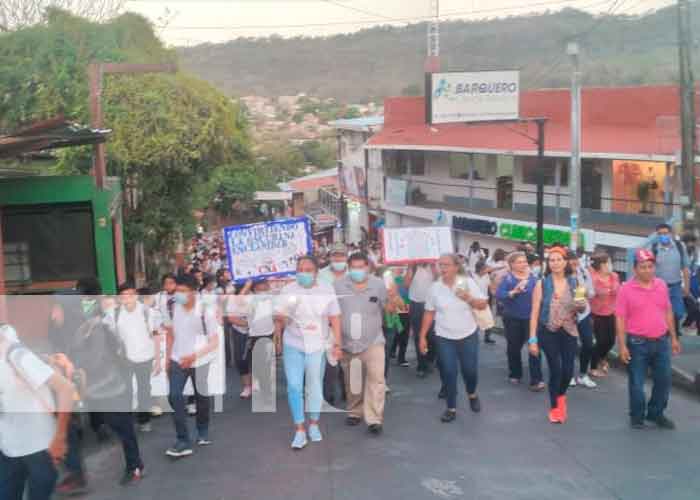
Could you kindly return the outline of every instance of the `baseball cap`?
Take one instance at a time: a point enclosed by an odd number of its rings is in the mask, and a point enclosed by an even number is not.
[[[341,243],[336,243],[331,247],[330,252],[331,255],[336,254],[340,254],[347,255],[347,248],[345,244]]]
[[[655,262],[656,260],[655,256],[651,250],[645,249],[640,249],[635,252],[635,263],[638,264],[649,261]]]

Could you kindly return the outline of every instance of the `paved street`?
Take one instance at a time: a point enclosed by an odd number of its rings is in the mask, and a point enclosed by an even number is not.
[[[214,417],[212,433],[215,443],[211,448],[196,450],[195,456],[173,463],[162,454],[173,439],[171,420],[165,417],[156,422],[155,431],[141,441],[148,477],[140,484],[128,488],[128,493],[116,484],[121,471],[120,452],[113,449],[90,458],[92,500],[131,498],[135,500],[156,498],[217,500],[376,499],[386,500],[467,498],[472,499],[625,499],[697,499],[700,486],[696,457],[700,456],[700,402],[678,391],[673,392],[670,413],[680,427],[675,433],[656,430],[634,431],[627,427],[625,377],[616,371],[594,392],[578,387],[570,392],[570,420],[565,426],[553,426],[546,421],[546,395],[528,393],[526,386],[514,387],[506,383],[503,338],[496,347],[482,347],[480,391],[485,411],[476,416],[462,410],[454,424],[442,424],[438,419],[444,404],[437,400],[438,376],[419,381],[412,370],[392,366],[390,381],[393,392],[388,402],[384,435],[379,439],[368,436],[364,428],[345,428],[342,415],[327,415],[322,422],[326,440],[297,453],[290,450],[291,424],[283,393],[278,396],[279,414],[251,414],[247,403],[228,397],[225,412]]]

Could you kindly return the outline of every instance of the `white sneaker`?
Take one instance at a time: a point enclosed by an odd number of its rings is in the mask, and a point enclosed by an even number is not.
[[[592,389],[597,387],[597,384],[590,378],[588,374],[584,375],[577,378],[577,383],[587,388]]]
[[[252,391],[250,387],[245,387],[243,391],[240,394],[240,398],[243,399],[248,399],[251,397],[252,393]]]
[[[197,411],[196,404],[187,404],[186,407],[187,413],[191,416],[193,416],[197,414]]]
[[[576,377],[572,377],[569,386],[572,387],[576,387],[577,385]]]
[[[386,394],[390,394],[391,392],[391,390],[389,386],[387,384],[385,387],[385,392]]]
[[[163,412],[162,408],[160,406],[156,405],[153,405],[151,409],[151,415],[154,417],[158,417],[162,416]]]

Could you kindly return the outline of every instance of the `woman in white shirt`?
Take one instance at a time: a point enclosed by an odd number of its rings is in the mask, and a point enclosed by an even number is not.
[[[329,323],[333,333],[333,355],[338,361],[342,357],[341,338],[340,307],[333,288],[328,284],[317,282],[318,264],[316,258],[309,256],[299,257],[297,264],[296,281],[284,287],[275,307],[275,341],[278,351],[282,350],[287,384],[288,400],[295,427],[295,432],[291,447],[296,450],[304,448],[307,444],[304,392],[305,385],[308,393],[309,426],[308,435],[313,442],[322,441],[322,435],[318,424],[323,400],[323,376],[326,363],[326,350],[329,339]]]
[[[473,309],[482,310],[488,307],[488,299],[483,295],[474,281],[459,273],[460,268],[457,255],[449,254],[441,257],[438,264],[441,279],[435,282],[430,289],[427,297],[420,335],[420,352],[428,352],[428,331],[435,320],[435,334],[442,379],[447,393],[447,409],[440,419],[444,422],[452,422],[456,417],[457,381],[458,363],[466,386],[471,410],[478,413],[482,408],[476,391],[478,379],[478,356],[479,342],[478,327],[472,312]]]

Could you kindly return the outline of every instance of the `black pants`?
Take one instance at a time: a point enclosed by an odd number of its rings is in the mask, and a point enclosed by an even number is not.
[[[409,313],[399,314],[402,326],[402,332],[395,336],[391,348],[391,353],[396,354],[398,349],[397,362],[400,364],[406,362],[406,353],[410,336],[410,320]],[[414,335],[418,334],[416,331]]]
[[[57,480],[57,472],[47,451],[42,451],[26,456],[9,458],[0,451],[0,500],[22,500],[25,488],[27,492],[27,500],[50,500]]]
[[[150,422],[151,414],[150,415],[151,397],[151,377],[153,362],[152,360],[141,363],[130,363],[130,375],[128,378],[127,388],[129,393],[129,402],[133,401],[133,381],[132,379],[135,375],[137,384],[137,423],[142,424]]]
[[[233,349],[232,342],[233,344],[234,330],[233,326],[226,317],[223,319],[224,333],[224,340],[225,358],[226,366],[231,366],[232,364],[233,356],[232,351]]]
[[[544,351],[547,361],[549,369],[549,385],[550,403],[552,408],[557,407],[557,398],[566,394],[571,380],[574,374],[574,366],[578,343],[577,338],[567,333],[562,329],[557,332],[551,332],[545,328],[541,328],[538,335],[539,339],[539,344]]]
[[[596,340],[591,362],[591,369],[598,369],[600,362],[607,358],[610,351],[615,344],[616,334],[615,315],[605,316],[600,316],[592,315],[594,335]]]
[[[422,372],[428,371],[434,364],[436,360],[436,348],[434,330],[434,324],[430,327],[427,338],[428,342],[428,353],[424,355],[420,352],[419,344],[420,340],[420,332],[424,313],[425,303],[415,302],[411,301],[409,311],[411,328],[414,333],[414,340],[418,363],[417,371]]]
[[[240,375],[249,375],[250,371],[248,363],[245,360],[247,341],[248,343],[248,335],[239,331],[235,328],[233,328],[233,335],[231,340],[233,345],[233,353],[235,364]]]
[[[103,407],[112,410],[125,409],[121,411],[105,411],[100,413],[105,423],[116,435],[122,444],[127,471],[132,471],[137,468],[143,468],[143,463],[141,457],[137,438],[134,427],[134,421],[132,413],[126,410],[130,405],[124,396],[108,401],[86,401],[87,407]],[[69,427],[68,440],[68,452],[64,461],[67,471],[84,476],[84,465],[82,461],[82,453],[79,432],[79,424],[74,417]]]
[[[506,316],[503,319],[507,344],[507,352],[509,375],[509,379],[514,379],[521,380],[523,376],[522,350],[529,338],[529,319],[524,319],[510,318]],[[535,357],[528,353],[529,379],[530,385],[536,385],[542,382],[541,355]]]

